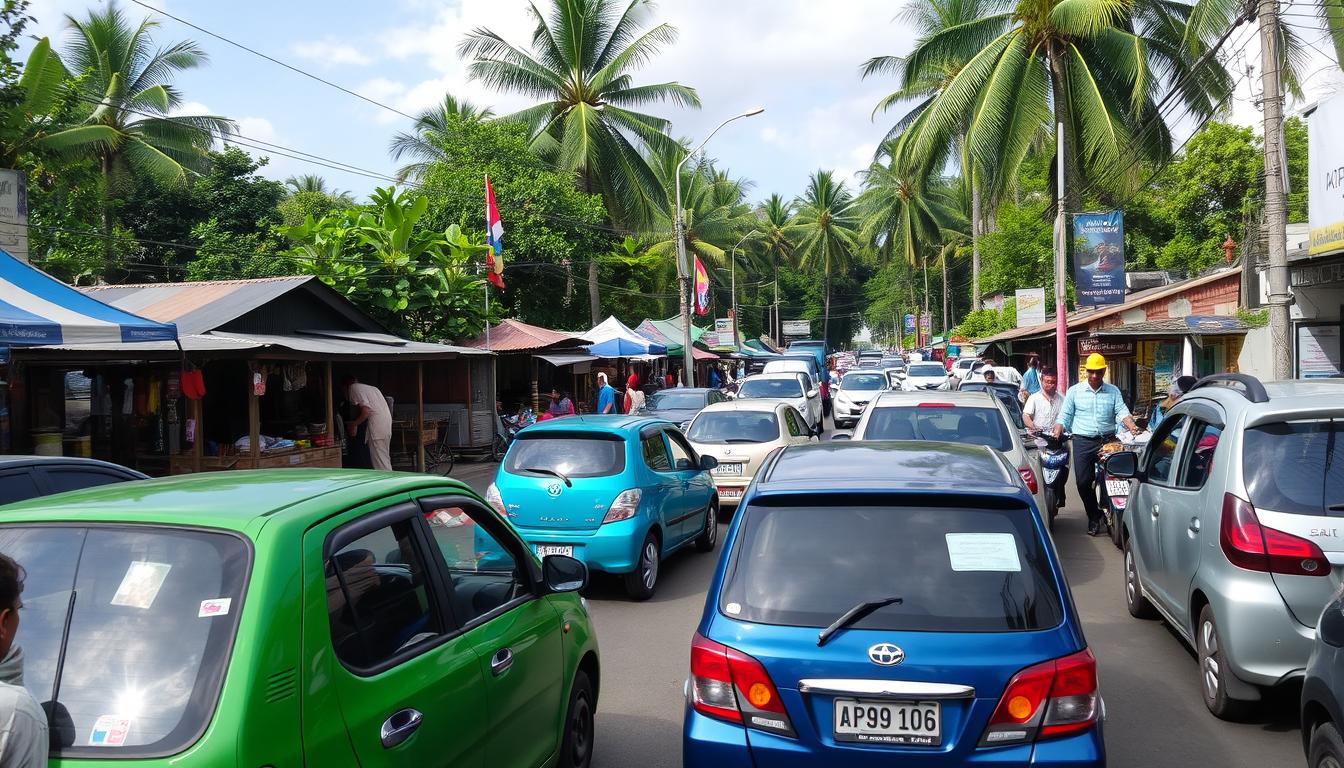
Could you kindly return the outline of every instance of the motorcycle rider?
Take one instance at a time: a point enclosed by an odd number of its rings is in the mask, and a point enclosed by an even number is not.
[[[1088,355],[1084,365],[1088,379],[1069,388],[1053,431],[1056,437],[1061,436],[1066,429],[1073,433],[1076,486],[1083,501],[1089,521],[1088,535],[1095,536],[1102,532],[1104,520],[1095,488],[1097,459],[1102,447],[1115,438],[1116,424],[1121,423],[1135,436],[1142,432],[1133,420],[1118,388],[1103,381],[1108,364],[1101,354],[1093,353]]]
[[[1057,377],[1052,370],[1044,369],[1039,372],[1039,388],[1029,396],[1023,411],[1023,420],[1029,432],[1049,432],[1053,429],[1063,405],[1064,397],[1057,390]],[[1060,497],[1059,502],[1061,506],[1065,503],[1066,495],[1065,491],[1068,474],[1067,463],[1060,471]],[[1046,443],[1042,437],[1036,437],[1036,443],[1041,449],[1045,449]]]

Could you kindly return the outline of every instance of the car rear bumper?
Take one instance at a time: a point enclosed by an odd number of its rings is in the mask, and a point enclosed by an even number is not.
[[[1223,647],[1223,653],[1232,672],[1239,680],[1261,686],[1271,686],[1303,675],[1314,644],[1315,630],[1300,623],[1294,618],[1268,575],[1246,572],[1246,576],[1226,579],[1220,592],[1206,592],[1213,609]],[[1192,637],[1198,638],[1198,616],[1192,616]]]
[[[739,505],[752,479],[751,477],[736,477],[730,479],[714,478],[718,493],[720,508],[729,507],[735,507]]]
[[[634,571],[639,558],[639,550],[647,530],[647,522],[637,517],[628,520],[605,524],[594,530],[550,529],[515,526],[526,543],[535,549],[539,545],[573,546],[573,557],[582,561],[592,570],[618,574]]]

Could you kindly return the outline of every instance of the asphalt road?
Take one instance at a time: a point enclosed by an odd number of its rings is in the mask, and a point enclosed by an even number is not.
[[[1137,621],[1126,613],[1122,592],[1122,558],[1107,537],[1089,538],[1085,535],[1085,516],[1070,489],[1071,506],[1058,517],[1055,538],[1091,648],[1098,658],[1101,687],[1106,709],[1105,733],[1110,766],[1142,768],[1188,768],[1193,765],[1226,768],[1294,768],[1305,765],[1297,722],[1297,690],[1285,690],[1267,700],[1250,722],[1232,724],[1214,719],[1205,709],[1198,689],[1197,668],[1193,654],[1162,621]],[[594,768],[680,768],[681,727],[690,640],[703,608],[705,591],[721,550],[707,556],[691,551],[672,556],[664,565],[656,597],[645,603],[629,603],[615,579],[598,577],[586,592],[601,644],[603,670]],[[465,464],[452,474],[483,490],[493,477],[493,465]]]

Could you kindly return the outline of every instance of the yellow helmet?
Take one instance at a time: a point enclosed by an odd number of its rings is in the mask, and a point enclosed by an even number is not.
[[[1088,371],[1103,370],[1107,369],[1107,363],[1103,355],[1096,353],[1092,353],[1087,356],[1084,367]]]

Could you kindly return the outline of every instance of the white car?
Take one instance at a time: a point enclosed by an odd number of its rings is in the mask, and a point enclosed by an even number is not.
[[[951,370],[952,374],[960,379],[965,379],[980,360],[973,358],[962,358],[955,361]]]
[[[880,392],[891,389],[886,371],[878,369],[858,369],[847,372],[841,380],[833,401],[833,416],[836,429],[849,428],[856,424],[871,400]]]
[[[812,383],[809,374],[798,372],[784,372],[782,373],[768,373],[747,377],[740,386],[737,395],[737,401],[756,399],[783,401],[795,408],[803,417],[809,431],[813,434],[820,434],[822,427],[822,407],[819,389]]]
[[[914,391],[936,389],[943,387],[948,382],[948,376],[944,364],[936,362],[913,362],[907,368],[903,387],[905,391]]]
[[[1022,376],[1017,370],[1009,366],[993,366],[997,382],[1022,385]],[[984,372],[992,366],[978,365],[960,377],[963,382],[984,382]]]
[[[818,387],[820,383],[815,376],[815,367],[807,361],[797,360],[772,360],[765,365],[763,372],[767,374],[784,373],[802,373],[807,375],[812,388]]]
[[[720,504],[724,507],[735,507],[770,452],[779,447],[816,441],[796,407],[781,401],[756,399],[719,403],[706,407],[691,422],[687,436],[697,454],[713,456],[720,462],[711,472],[718,488]]]

